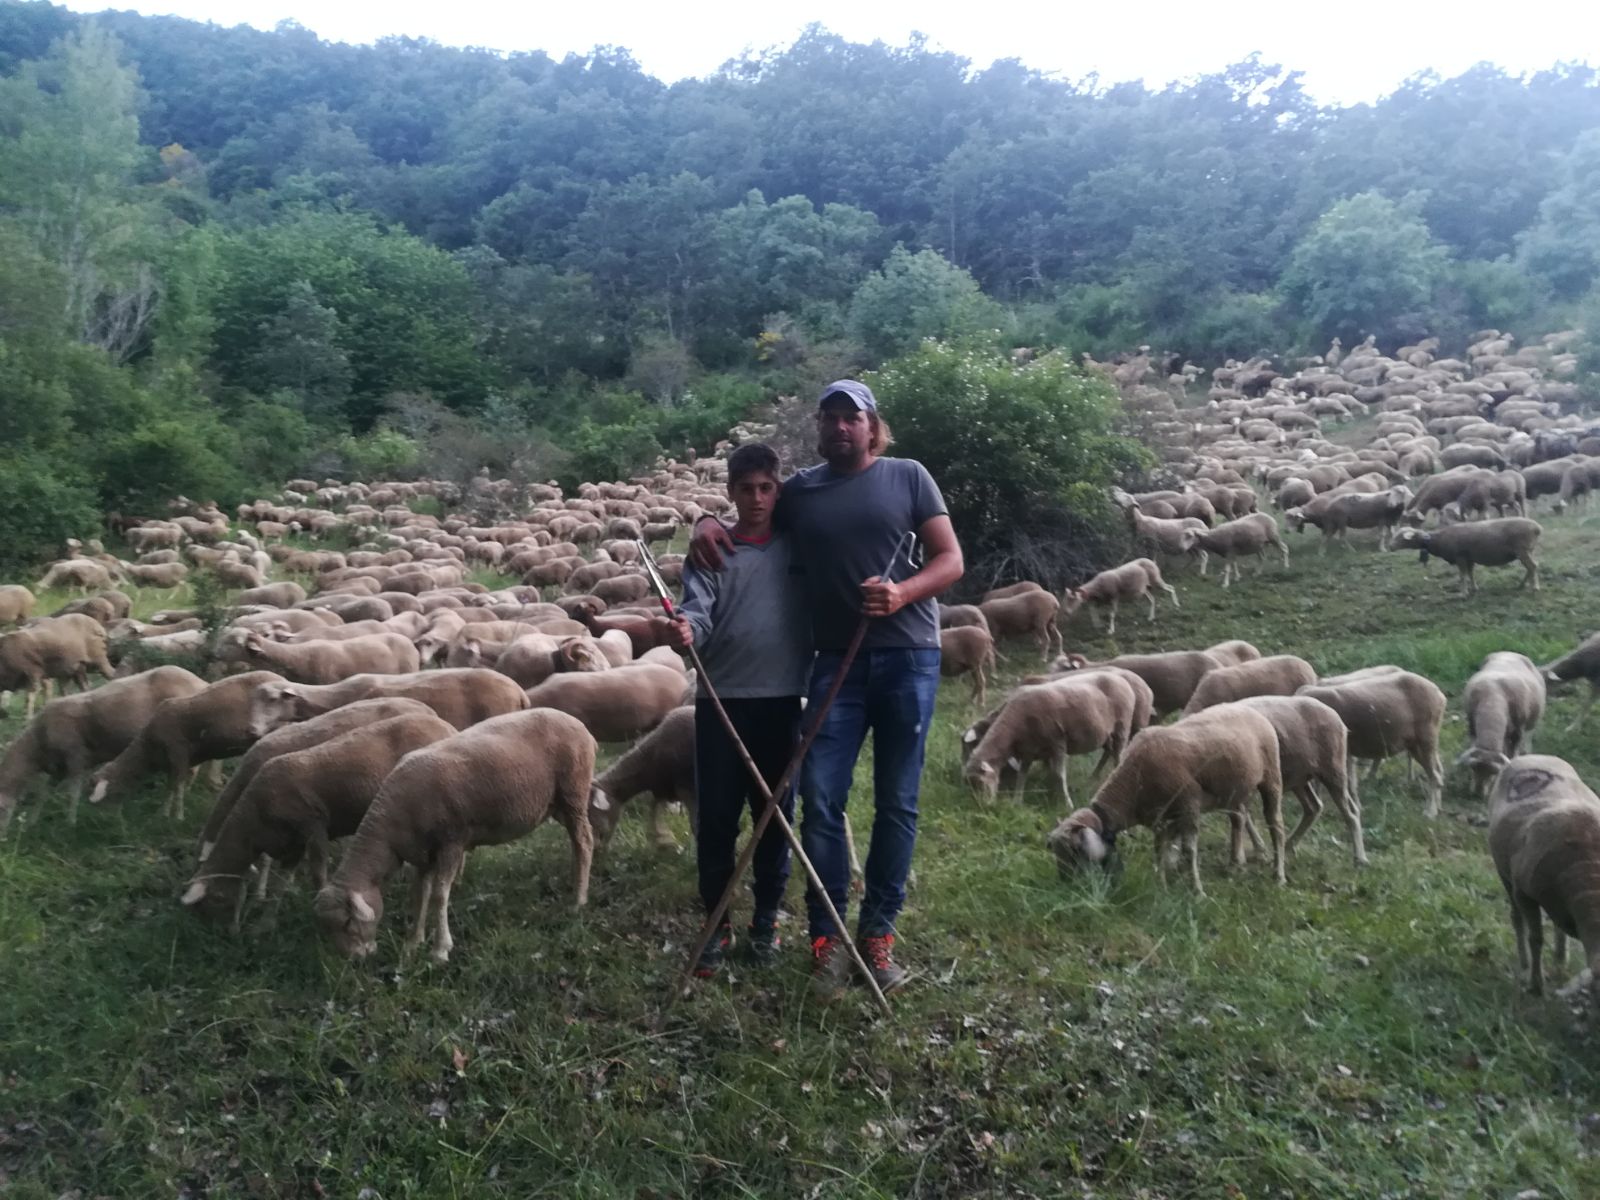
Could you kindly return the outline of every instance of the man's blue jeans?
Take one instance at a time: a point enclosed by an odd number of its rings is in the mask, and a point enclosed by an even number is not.
[[[799,783],[803,803],[802,844],[842,918],[848,905],[850,873],[843,823],[855,764],[869,729],[874,737],[874,815],[870,847],[864,866],[865,890],[857,929],[861,937],[892,932],[903,903],[916,839],[919,784],[940,675],[940,650],[899,648],[860,651],[804,762]],[[816,711],[838,672],[843,654],[832,651],[816,655],[809,686],[808,713]],[[811,937],[839,935],[819,898],[808,890],[807,903]]]

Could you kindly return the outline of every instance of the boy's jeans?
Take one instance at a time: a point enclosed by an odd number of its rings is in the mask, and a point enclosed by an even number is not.
[[[864,866],[865,890],[857,929],[861,936],[891,933],[902,906],[916,838],[920,774],[940,676],[939,649],[894,648],[862,651],[857,657],[805,760],[799,780],[803,806],[802,844],[842,918],[847,911],[850,877],[843,821],[855,764],[869,728],[873,734],[874,817],[869,852]],[[808,709],[815,712],[831,685],[843,657],[839,651],[818,652],[810,679]],[[844,934],[834,928],[820,900],[808,890],[807,903],[811,937]]]

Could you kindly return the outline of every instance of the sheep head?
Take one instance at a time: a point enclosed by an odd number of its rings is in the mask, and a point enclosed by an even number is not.
[[[604,790],[599,784],[591,784],[588,802],[588,811],[589,821],[595,837],[596,849],[603,849],[608,843],[615,829],[620,812],[620,807]]]
[[[1109,866],[1115,843],[1115,835],[1104,832],[1100,819],[1090,808],[1080,808],[1062,820],[1046,838],[1046,843],[1055,856],[1059,874],[1064,878],[1088,865],[1103,867]]]
[[[312,714],[303,710],[302,696],[296,685],[267,683],[256,687],[250,698],[250,715],[248,729],[251,736],[258,739],[285,725],[301,720]]]
[[[318,923],[340,953],[353,958],[365,957],[376,951],[376,929],[382,915],[383,901],[381,889],[375,888],[365,893],[331,883],[319,890],[314,902],[314,909]]]

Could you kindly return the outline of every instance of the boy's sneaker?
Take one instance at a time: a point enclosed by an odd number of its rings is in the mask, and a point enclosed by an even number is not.
[[[862,955],[880,990],[886,994],[904,985],[909,977],[909,971],[893,961],[892,952],[895,937],[891,934],[861,936],[858,942]]]
[[[830,1002],[842,996],[849,982],[852,966],[849,955],[841,938],[834,936],[819,936],[812,941],[813,964],[812,973],[813,994],[821,1001]]]
[[[702,951],[694,967],[694,976],[703,979],[713,977],[720,969],[734,941],[730,926],[724,923],[716,932]]]
[[[776,918],[758,916],[748,925],[746,952],[747,956],[754,965],[765,967],[773,964],[777,960],[781,942],[776,926]]]

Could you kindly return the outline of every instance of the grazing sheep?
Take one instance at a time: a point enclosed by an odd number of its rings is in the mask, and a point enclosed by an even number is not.
[[[1148,602],[1150,622],[1155,620],[1156,601],[1153,589],[1159,588],[1168,595],[1175,607],[1180,607],[1175,589],[1166,584],[1156,563],[1148,558],[1139,558],[1117,567],[1100,572],[1079,587],[1068,589],[1061,599],[1061,613],[1069,618],[1086,603],[1090,605],[1091,619],[1098,629],[1097,609],[1103,605],[1109,609],[1107,633],[1114,634],[1117,610],[1120,602],[1143,598]]]
[[[196,872],[180,903],[212,921],[230,917],[236,932],[249,889],[245,885],[251,865],[264,856],[290,869],[305,855],[313,885],[319,889],[327,884],[329,841],[354,834],[386,778],[405,755],[457,734],[454,728],[426,709],[367,724],[308,748],[276,755],[261,765],[230,807],[208,856]]]
[[[1546,700],[1545,676],[1527,656],[1512,652],[1496,652],[1488,655],[1462,691],[1462,707],[1465,715],[1469,745],[1455,761],[1472,769],[1476,795],[1485,797],[1502,760],[1531,752],[1532,732],[1542,718]]]
[[[1432,818],[1438,814],[1442,797],[1443,771],[1439,756],[1439,734],[1446,706],[1445,694],[1427,678],[1396,668],[1371,669],[1304,687],[1297,694],[1320,700],[1338,713],[1348,729],[1348,749],[1351,759],[1370,760],[1369,778],[1383,759],[1402,753],[1424,770],[1425,816]],[[1350,789],[1359,803],[1356,773],[1350,770]]]
[[[1232,666],[1224,666],[1204,674],[1183,711],[1185,716],[1213,706],[1257,696],[1293,696],[1299,688],[1315,683],[1317,679],[1314,669],[1303,659],[1290,655],[1279,655],[1254,660]]]
[[[1152,691],[1152,715],[1158,720],[1170,713],[1181,711],[1189,701],[1203,676],[1224,664],[1204,651],[1178,651],[1144,655],[1125,655],[1101,662],[1091,662],[1078,655],[1066,655],[1055,666],[1062,671],[1115,667],[1129,671],[1143,680]]]
[[[412,894],[414,924],[404,946],[408,952],[423,944],[430,904],[434,909],[435,926],[432,959],[446,962],[454,945],[448,923],[449,894],[471,848],[508,842],[525,835],[552,814],[566,826],[573,850],[576,903],[586,904],[594,840],[588,817],[596,744],[576,718],[543,708],[500,716],[407,756],[385,780],[329,884],[319,891],[314,904],[318,922],[344,955],[361,957],[373,952],[383,907],[382,883],[403,862],[416,871]]]
[[[183,583],[188,573],[188,569],[183,563],[155,564],[150,565],[134,563],[123,564],[123,571],[129,582],[141,587],[175,589]]]
[[[654,728],[670,711],[683,703],[687,685],[683,671],[649,660],[597,673],[571,673],[554,676],[526,693],[529,708],[553,708],[579,718],[598,742],[627,741]]]
[[[1289,550],[1278,531],[1277,523],[1266,513],[1255,513],[1223,524],[1197,534],[1195,545],[1207,555],[1217,555],[1224,560],[1222,583],[1225,588],[1240,574],[1236,559],[1248,556],[1262,558],[1268,545],[1281,550],[1285,569],[1289,564]],[[1207,573],[1206,560],[1202,560],[1201,574]]]
[[[69,588],[79,591],[101,590],[111,588],[113,582],[111,574],[106,565],[92,559],[74,558],[51,563],[42,578],[32,588],[35,593],[55,588]]]
[[[1507,759],[1502,764],[1491,795],[1488,838],[1490,853],[1507,895],[1517,946],[1519,968],[1527,972],[1527,989],[1536,996],[1543,993],[1543,917],[1548,914],[1556,930],[1554,956],[1558,968],[1565,967],[1566,938],[1576,938],[1584,946],[1590,981],[1600,977],[1600,800],[1566,761],[1555,757],[1530,755]]]
[[[1567,732],[1575,731],[1583,725],[1600,692],[1600,633],[1587,638],[1575,649],[1540,668],[1546,682],[1558,684],[1587,680],[1590,690],[1581,710],[1568,727]]]
[[[361,674],[331,685],[315,686],[278,681],[256,689],[250,697],[250,726],[253,737],[262,737],[282,726],[307,719],[365,699],[402,697],[420,701],[460,731],[489,718],[528,708],[525,692],[514,681],[489,669],[445,669],[402,675]]]
[[[288,609],[307,599],[305,588],[292,580],[265,585],[240,592],[234,599],[236,605],[264,605],[276,608]]]
[[[1029,635],[1033,637],[1044,659],[1048,661],[1052,652],[1060,653],[1062,649],[1061,635],[1055,623],[1061,602],[1052,594],[1042,590],[1028,590],[1009,597],[1002,597],[985,601],[978,606],[988,624],[992,636],[997,640],[1003,637]]]
[[[1323,534],[1324,551],[1333,540],[1347,541],[1348,529],[1379,529],[1379,550],[1385,550],[1413,495],[1409,487],[1397,486],[1375,494],[1345,493],[1334,496],[1320,515],[1319,524]]]
[[[1029,765],[1042,760],[1049,764],[1052,782],[1059,787],[1064,805],[1071,805],[1067,773],[1069,756],[1101,750],[1102,758],[1094,770],[1096,774],[1109,762],[1119,761],[1129,738],[1136,700],[1132,687],[1117,673],[1101,671],[1063,677],[1056,681],[1017,689],[994,716],[966,759],[965,778],[977,797],[991,803],[997,795],[1002,765],[1015,771],[1015,789],[1019,795]]]
[[[402,675],[417,672],[421,665],[417,648],[410,639],[391,631],[378,634],[341,640],[319,639],[301,642],[273,642],[253,633],[246,633],[245,648],[247,659],[294,682],[316,685],[334,683],[358,674]]]
[[[940,629],[940,671],[942,676],[951,677],[969,673],[973,675],[973,699],[981,705],[986,698],[987,673],[996,669],[996,657],[993,639],[986,627],[971,625]]]
[[[263,765],[276,756],[313,747],[350,731],[398,716],[410,714],[431,714],[432,710],[419,701],[396,697],[359,701],[302,722],[282,726],[254,742],[241,759],[214,803],[200,834],[198,858],[202,862],[207,859],[221,827],[239,796]]]
[[[1197,896],[1204,896],[1198,861],[1198,819],[1206,811],[1226,811],[1233,824],[1233,862],[1242,865],[1244,829],[1250,792],[1259,791],[1272,840],[1275,877],[1280,885],[1286,882],[1281,763],[1277,732],[1267,717],[1241,706],[1202,712],[1170,726],[1150,726],[1131,741],[1121,763],[1104,779],[1089,806],[1072,812],[1046,838],[1063,876],[1080,864],[1106,864],[1119,834],[1133,826],[1150,826],[1155,836],[1156,871],[1165,879],[1169,844],[1176,835],[1187,855],[1190,876]]]
[[[87,771],[122,754],[164,700],[193,694],[207,687],[204,680],[177,666],[163,666],[123,679],[115,680],[94,690],[48,702],[9,746],[0,762],[0,835],[4,832],[13,810],[29,784],[38,775],[64,779],[69,789],[68,820],[75,825],[78,805]]]
[[[255,671],[226,678],[191,694],[173,697],[158,705],[137,736],[116,757],[97,771],[89,802],[96,805],[110,798],[120,802],[127,788],[147,774],[165,768],[168,778],[168,798],[164,810],[169,817],[181,819],[192,766],[244,754],[256,737],[250,728],[251,696],[259,686],[284,682],[279,675],[266,671]]]
[[[1471,596],[1477,589],[1474,573],[1475,566],[1503,566],[1515,561],[1524,565],[1525,575],[1519,586],[1539,591],[1538,565],[1533,553],[1544,530],[1536,521],[1526,518],[1505,518],[1476,523],[1454,525],[1432,531],[1401,529],[1396,532],[1391,543],[1393,549],[1420,550],[1420,562],[1425,565],[1431,555],[1457,567],[1460,574],[1462,596]]]
[[[27,588],[20,585],[0,585],[0,625],[15,625],[30,617],[35,603],[35,597]]]
[[[1312,784],[1320,784],[1329,792],[1345,820],[1351,838],[1354,862],[1358,868],[1367,864],[1359,806],[1350,790],[1348,775],[1348,732],[1339,714],[1319,701],[1303,696],[1260,696],[1234,702],[1266,716],[1278,735],[1283,789],[1296,795],[1302,806],[1301,820],[1289,836],[1285,851],[1291,858],[1299,841],[1320,816],[1323,805]]]
[[[108,638],[105,626],[86,614],[71,614],[42,619],[35,624],[0,636],[0,717],[8,713],[10,692],[26,687],[27,691],[26,716],[31,719],[39,692],[56,679],[74,679],[82,691],[88,690],[87,672],[91,667],[108,680],[113,677],[113,668],[107,656]]]
[[[694,705],[684,705],[672,710],[661,723],[613,763],[595,782],[589,814],[598,847],[605,848],[621,815],[621,806],[645,791],[651,794],[650,834],[653,844],[662,849],[678,849],[678,844],[663,822],[667,804],[681,802],[690,813],[692,828],[696,823]]]

